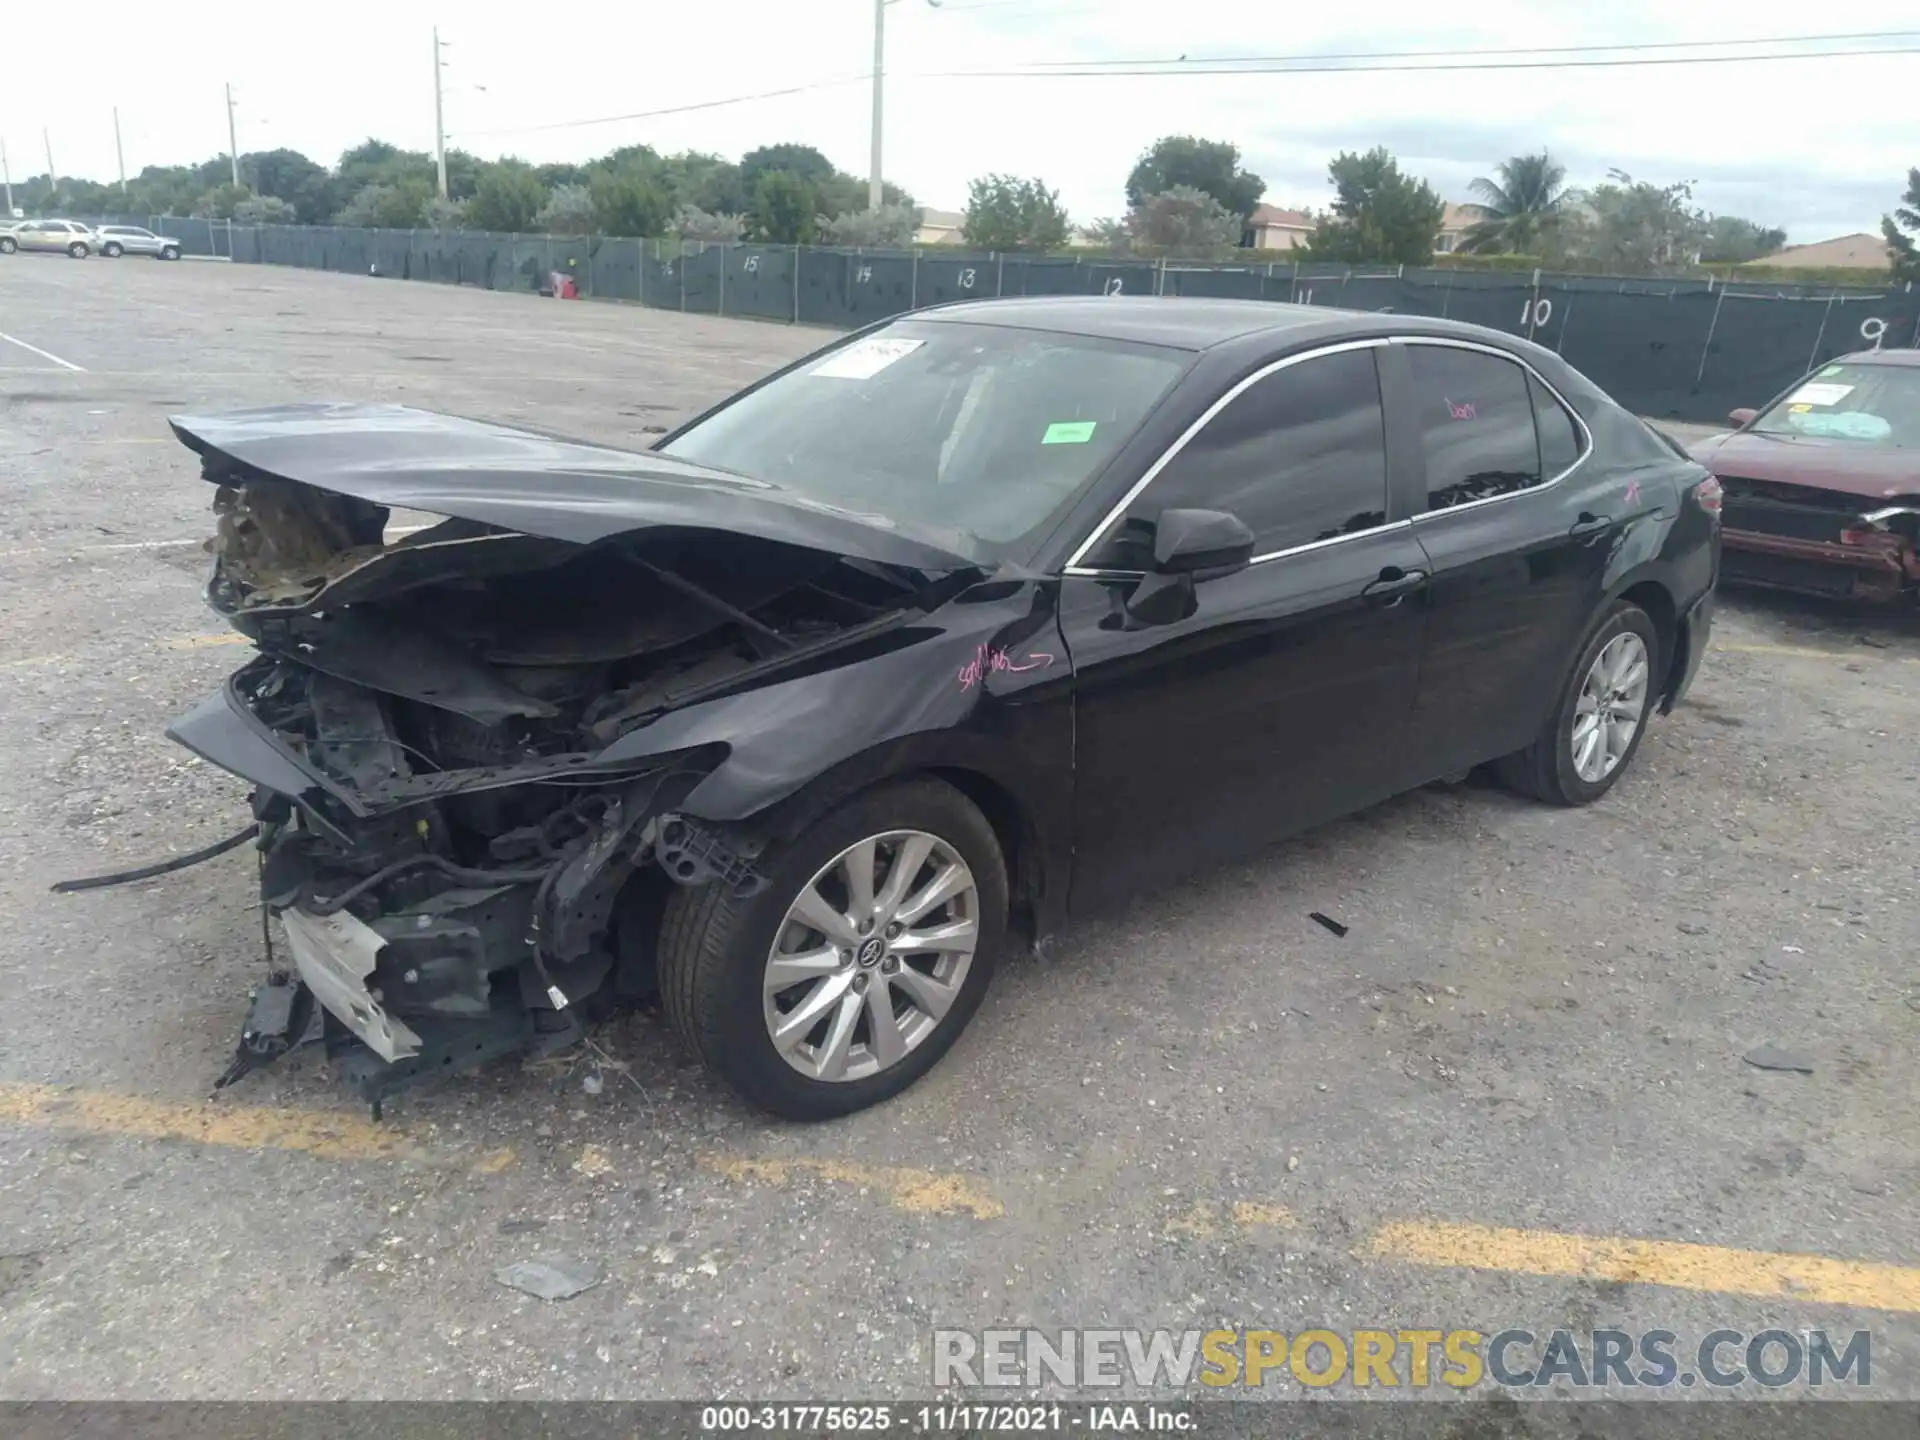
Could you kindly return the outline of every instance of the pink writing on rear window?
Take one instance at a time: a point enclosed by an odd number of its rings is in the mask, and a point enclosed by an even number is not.
[[[1464,420],[1477,418],[1477,413],[1474,405],[1470,402],[1457,404],[1449,399],[1445,402],[1453,419]]]

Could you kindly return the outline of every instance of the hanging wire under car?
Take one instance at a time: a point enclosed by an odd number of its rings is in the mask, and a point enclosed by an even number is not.
[[[201,849],[157,863],[119,872],[58,882],[51,886],[53,893],[70,893],[136,882],[186,869],[234,849],[257,836],[260,830],[259,823],[253,823],[231,836]]]

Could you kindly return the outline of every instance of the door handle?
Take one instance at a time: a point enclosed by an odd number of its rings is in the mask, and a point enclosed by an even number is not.
[[[1592,541],[1608,533],[1613,527],[1614,522],[1610,516],[1598,516],[1583,510],[1570,528],[1568,533],[1571,538]]]
[[[1422,570],[1404,570],[1394,565],[1382,569],[1378,578],[1363,588],[1362,597],[1370,605],[1386,608],[1396,605],[1407,595],[1421,588],[1428,582],[1428,573]]]

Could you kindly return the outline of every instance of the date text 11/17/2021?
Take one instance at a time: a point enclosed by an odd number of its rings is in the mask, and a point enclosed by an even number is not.
[[[699,1427],[703,1434],[748,1433],[814,1434],[889,1433],[916,1435],[1007,1433],[1137,1432],[1190,1433],[1196,1424],[1190,1407],[1150,1403],[1042,1404],[955,1403],[915,1405],[835,1404],[718,1405],[702,1407]]]

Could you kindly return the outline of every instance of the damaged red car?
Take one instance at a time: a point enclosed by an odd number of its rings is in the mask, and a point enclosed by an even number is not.
[[[1739,429],[1698,443],[1691,452],[1724,486],[1723,577],[1748,584],[1854,599],[1883,601],[1920,596],[1920,350],[1886,350],[1849,354],[1809,374],[1761,410],[1736,409],[1729,418]]]
[[[1009,933],[1031,938],[1225,858],[1487,761],[1517,790],[1559,805],[1593,802],[1625,773],[1653,716],[1683,696],[1708,642],[1720,502],[1714,479],[1549,352],[1514,337],[1444,321],[1233,301],[1077,297],[983,302],[924,311],[848,338],[769,377],[638,453],[393,406],[303,405],[173,420],[210,486],[218,528],[207,598],[259,651],[170,734],[250,785],[268,936],[282,959],[254,994],[234,1072],[287,1051],[320,1013],[327,1051],[368,1098],[501,1055],[569,1044],[602,1005],[654,993],[686,1046],[751,1101],[790,1118],[842,1115],[895,1094],[935,1064],[975,1013]]]

